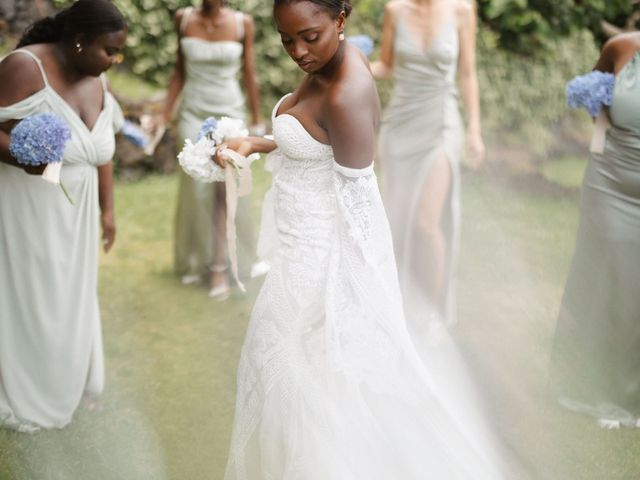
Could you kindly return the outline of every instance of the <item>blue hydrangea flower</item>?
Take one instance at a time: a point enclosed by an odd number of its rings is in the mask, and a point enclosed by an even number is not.
[[[587,109],[592,117],[597,117],[601,110],[602,106],[611,106],[613,99],[613,92],[615,84],[615,76],[610,73],[597,71],[593,71],[587,74],[575,77],[567,84],[566,91],[567,105],[572,108],[578,108],[583,107]]]
[[[66,144],[71,138],[71,132],[69,126],[59,117],[50,113],[38,114],[26,118],[17,123],[11,131],[9,151],[18,163],[26,165],[41,165],[58,162],[62,160]]]
[[[215,131],[217,127],[217,123],[218,123],[216,118],[212,116],[207,118],[203,123],[196,139],[196,143],[203,137],[210,133]]]
[[[140,148],[145,148],[149,142],[148,138],[145,134],[142,128],[137,124],[128,120],[125,120],[121,132],[126,139],[136,146]]]
[[[361,50],[367,57],[373,52],[374,46],[374,42],[372,38],[367,35],[355,35],[347,37],[347,40],[352,44]]]

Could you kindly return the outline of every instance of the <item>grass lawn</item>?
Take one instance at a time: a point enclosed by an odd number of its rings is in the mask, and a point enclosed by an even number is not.
[[[205,287],[182,287],[172,273],[172,220],[177,182],[174,176],[152,176],[138,182],[117,184],[118,240],[113,252],[101,259],[100,293],[107,364],[107,388],[98,410],[80,409],[75,420],[67,429],[27,435],[0,430],[0,480],[222,479],[228,445],[235,392],[235,369],[247,321],[260,281],[250,283],[246,297],[237,296],[222,304],[208,300]],[[495,428],[524,472],[512,478],[620,480],[637,479],[640,471],[640,433],[631,430],[603,431],[593,421],[561,411],[545,396],[546,368],[556,315],[573,246],[577,219],[576,194],[550,195],[547,190],[508,181],[489,172],[465,175],[463,232],[458,281],[459,324],[455,332],[487,401]],[[268,178],[258,173],[257,192],[263,192]],[[255,195],[255,208],[259,209],[260,195]]]

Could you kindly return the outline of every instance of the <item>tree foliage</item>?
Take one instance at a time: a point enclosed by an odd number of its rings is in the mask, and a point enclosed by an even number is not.
[[[623,25],[633,12],[639,10],[640,6],[638,0],[477,0],[478,14],[482,28],[490,30],[495,38],[495,46],[500,49],[530,56],[548,52],[558,37],[568,36],[586,28],[592,31],[596,38],[603,39],[602,21],[606,20],[614,24]],[[137,75],[159,86],[166,85],[169,72],[175,60],[177,41],[173,21],[174,12],[179,8],[200,3],[188,0],[114,0],[128,19],[130,27],[127,57],[127,66]],[[272,2],[268,0],[228,0],[228,6],[252,14],[256,24],[256,56],[262,83],[278,91],[287,91],[299,77],[296,68],[287,58],[281,47],[272,19]],[[349,23],[351,33],[366,33],[377,39],[379,35],[386,0],[354,0],[354,14]],[[69,0],[54,0],[59,7],[69,4]]]
[[[589,68],[596,61],[598,43],[603,39],[602,20],[621,26],[629,25],[640,6],[638,0],[477,0],[478,16],[480,20],[479,49],[479,71],[482,93],[483,121],[488,130],[504,132],[507,124],[537,147],[542,156],[551,143],[550,132],[566,113],[562,96],[566,79]],[[176,9],[200,2],[185,0],[114,0],[128,19],[130,28],[125,67],[142,79],[161,87],[167,86],[169,73],[175,60],[177,41],[173,20]],[[256,25],[255,55],[265,117],[270,113],[266,110],[284,93],[292,90],[301,77],[301,72],[284,52],[272,18],[272,0],[227,0],[229,7],[252,14]],[[354,12],[348,23],[347,34],[367,33],[379,42],[385,0],[353,0]],[[387,96],[389,84],[380,84],[382,96]],[[69,2],[65,0],[56,0],[59,7]]]
[[[600,40],[604,40],[603,21],[608,21],[614,24],[624,24],[634,11],[638,10],[638,2],[633,0],[478,0],[478,13],[482,24],[492,30],[497,36],[497,46],[505,50],[530,55],[547,50],[558,37],[563,37],[587,28]]]

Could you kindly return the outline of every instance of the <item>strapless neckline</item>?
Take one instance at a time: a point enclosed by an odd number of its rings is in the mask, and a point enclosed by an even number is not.
[[[277,102],[273,109],[272,114],[272,122],[282,118],[288,118],[292,119],[294,124],[301,130],[306,137],[318,145],[324,148],[332,149],[331,145],[322,142],[313,137],[309,131],[307,130],[299,119],[293,115],[285,112],[279,114],[277,113],[280,106],[281,106],[285,99],[292,95],[292,93],[287,93]]]
[[[197,37],[182,37],[179,41],[193,41],[210,45],[234,44],[243,45],[239,42],[234,40],[209,40]]]
[[[310,133],[304,126],[297,117],[287,113],[281,113],[275,117],[274,121],[280,119],[284,119],[288,118],[292,120],[293,124],[297,126],[302,133],[310,140],[321,147],[329,149],[332,149],[332,145],[321,142],[311,135]]]

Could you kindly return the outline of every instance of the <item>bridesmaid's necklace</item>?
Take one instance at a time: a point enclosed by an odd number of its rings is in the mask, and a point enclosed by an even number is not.
[[[213,33],[218,27],[216,24],[216,18],[220,15],[221,11],[215,12],[209,12],[209,14],[213,13],[213,17],[210,17],[202,12],[200,14],[200,21],[202,25],[205,29],[207,33]]]
[[[201,22],[205,29],[207,33],[212,33],[216,30],[216,26],[214,21],[210,22],[206,21],[203,19],[202,18]]]

